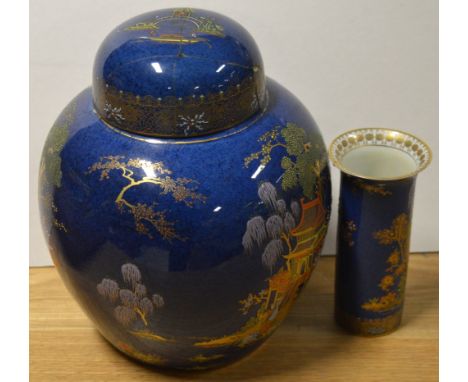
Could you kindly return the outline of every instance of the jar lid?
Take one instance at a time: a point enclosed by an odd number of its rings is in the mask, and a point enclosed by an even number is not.
[[[125,22],[112,31],[102,43],[95,58],[93,81],[93,98],[96,111],[107,124],[133,133],[156,137],[190,137],[204,135],[227,129],[240,123],[262,110],[266,103],[265,79],[261,55],[255,42],[249,33],[235,21],[216,13],[199,9],[183,8],[161,10],[140,15]]]

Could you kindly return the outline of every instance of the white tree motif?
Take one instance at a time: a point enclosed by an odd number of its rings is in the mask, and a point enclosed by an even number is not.
[[[164,305],[164,301],[163,297],[157,294],[153,295],[151,301],[147,296],[147,291],[146,286],[141,283],[141,273],[137,266],[131,263],[127,263],[121,266],[122,276],[124,283],[128,285],[130,289],[124,288],[120,288],[117,282],[111,279],[105,278],[96,286],[98,293],[110,302],[114,304],[119,304],[114,309],[114,316],[118,322],[127,327],[138,321],[142,322],[144,326],[148,326],[148,320],[153,314],[155,309],[161,309]]]
[[[118,299],[119,295],[119,288],[117,283],[113,280],[105,278],[101,282],[97,287],[98,293],[107,298],[112,302],[114,302]]]
[[[128,283],[132,285],[132,287],[135,287],[137,283],[140,283],[141,279],[141,274],[139,270],[135,265],[128,263],[123,265],[122,264],[121,270],[124,282]]]
[[[268,234],[270,238],[279,239],[284,229],[283,220],[279,215],[273,215],[268,218],[266,222],[266,229]]]
[[[135,293],[138,298],[144,298],[146,295],[146,287],[142,284],[136,284],[135,287]]]
[[[246,231],[242,239],[242,243],[247,253],[251,253],[256,245],[260,247],[267,238],[267,236],[264,219],[260,216],[256,216],[248,221],[247,224]]]
[[[284,227],[286,231],[291,231],[292,229],[296,227],[296,222],[293,216],[290,212],[286,212],[284,219]]]
[[[276,202],[276,211],[282,216],[284,216],[287,210],[286,204],[284,200],[282,199],[281,199]]]
[[[266,182],[261,184],[258,190],[258,195],[260,198],[265,204],[269,209],[274,210],[276,207],[277,197],[277,193],[276,189],[273,184],[269,183],[270,182]]]
[[[123,305],[127,307],[133,308],[137,308],[139,302],[137,297],[134,292],[131,291],[127,289],[121,289],[119,294],[120,296],[120,300]]]
[[[114,310],[114,315],[119,322],[125,326],[129,326],[132,322],[136,320],[137,318],[135,311],[131,308],[124,306],[118,305]]]
[[[285,247],[282,240],[278,239],[274,239],[267,244],[264,251],[262,255],[262,263],[272,271],[274,266],[280,257],[285,254]]]
[[[152,297],[153,304],[154,304],[156,308],[161,308],[163,307],[165,303],[163,297],[157,294],[154,294]]]
[[[297,224],[300,220],[301,214],[301,208],[298,202],[296,201],[292,201],[291,204],[291,211],[294,218]]]
[[[272,272],[274,267],[280,258],[292,250],[290,232],[296,227],[300,220],[301,214],[301,207],[297,201],[292,201],[289,210],[284,199],[278,199],[277,191],[273,184],[266,182],[259,186],[258,195],[272,215],[267,218],[266,223],[262,216],[256,216],[250,219],[246,225],[246,230],[242,239],[242,244],[246,253],[251,254],[257,249],[262,250],[261,260],[263,265]]]

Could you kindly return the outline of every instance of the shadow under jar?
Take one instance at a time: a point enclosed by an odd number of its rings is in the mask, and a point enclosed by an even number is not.
[[[410,233],[416,175],[428,166],[431,160],[431,152],[429,146],[411,134],[396,130],[377,128],[364,128],[350,131],[338,136],[330,146],[329,153],[332,163],[341,170],[335,286],[335,318],[340,325],[353,333],[366,336],[373,336],[386,334],[396,329],[401,321],[408,264]]]

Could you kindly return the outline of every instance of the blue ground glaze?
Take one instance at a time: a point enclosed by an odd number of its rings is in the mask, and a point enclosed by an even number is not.
[[[199,15],[211,19],[222,27],[221,37],[191,30],[197,26],[187,19],[171,20],[159,23],[159,29],[155,31],[148,30],[130,31],[125,29],[142,22],[156,22],[173,14],[172,8],[140,15],[119,25],[102,44],[96,58],[94,69],[94,77],[102,77],[104,81],[122,90],[141,95],[150,95],[154,97],[164,97],[170,95],[181,97],[220,91],[233,83],[238,83],[249,76],[253,75],[252,66],[257,65],[262,66],[262,61],[258,48],[249,33],[238,23],[222,15],[209,11],[192,9],[192,16],[195,20]],[[188,38],[195,35],[207,42],[185,44],[172,44],[166,43],[156,44],[148,38],[162,34],[175,34]],[[157,74],[151,64],[158,61],[163,72]],[[223,64],[227,65],[223,70],[215,72]]]
[[[366,180],[342,173],[340,195],[339,226],[337,245],[336,284],[335,296],[338,319],[342,321],[346,327],[365,335],[383,334],[397,327],[404,303],[398,299],[403,298],[407,268],[410,230],[415,182],[415,177],[400,180],[382,181]],[[395,225],[396,219],[403,217],[405,223],[400,225],[401,232],[391,232],[395,236],[404,235],[403,246],[399,246],[397,239],[382,243],[379,239],[378,232],[391,231]],[[402,264],[395,263],[393,270],[389,258],[394,250],[406,259]],[[394,283],[383,288],[381,282],[385,276],[391,277]],[[366,304],[374,298],[380,305],[371,310]],[[347,225],[351,221],[355,227],[354,231],[350,232]],[[350,320],[358,323],[355,328],[350,327]],[[399,264],[404,273],[400,274],[396,270]],[[386,295],[389,302],[386,307],[383,303]]]
[[[57,120],[48,137],[41,162],[40,201],[45,235],[54,261],[69,289],[104,336],[121,351],[142,361],[167,367],[194,369],[220,366],[240,358],[259,346],[280,323],[315,266],[325,236],[330,210],[330,186],[328,162],[325,147],[317,126],[304,106],[284,88],[272,80],[267,80],[268,106],[238,125],[220,132],[200,137],[165,139],[148,138],[111,127],[99,117],[94,108],[91,88],[86,89],[71,102]],[[277,250],[300,257],[288,260],[280,256],[275,264],[266,266],[262,260],[263,247],[277,236],[269,231],[269,237],[248,252],[244,234],[249,220],[260,215],[265,221],[273,214],[281,215],[281,225],[286,224],[286,212],[274,212],[259,198],[259,191],[268,181],[289,210],[291,201],[304,202],[291,228],[284,228],[292,246],[288,251],[284,239]],[[131,52],[137,56],[139,52],[168,55],[174,44],[151,44],[119,40],[122,36],[118,30],[104,43],[95,65],[110,82],[114,73],[119,72],[115,85],[131,87],[137,81],[155,96],[159,95],[157,86],[143,85],[144,69],[127,74],[119,63],[129,58],[119,54]],[[117,205],[118,196],[129,183],[128,170],[112,169],[106,174],[91,169],[108,156],[118,156],[121,162],[132,160],[145,166],[130,167],[133,180],[172,178],[191,180],[178,182],[199,196],[190,207],[186,205],[187,195],[171,191],[165,192],[152,182],[141,183],[125,192],[125,203]],[[235,23],[227,19],[222,24],[228,41],[215,38],[211,42],[224,60],[231,54],[237,62],[262,63],[252,38]],[[154,300],[150,305],[151,311],[142,312],[143,296],[136,305],[116,295],[114,299],[102,292],[103,279],[114,280],[121,289],[132,289],[136,295],[136,284],[124,279],[121,268],[125,264],[136,266],[140,273],[139,284],[144,284],[149,298],[155,294],[163,297],[164,304]],[[262,149],[262,136],[276,130],[280,141],[284,129],[291,124],[296,125],[298,149],[307,161],[300,162],[280,144],[271,151],[271,158],[260,172],[261,158],[255,158],[246,166],[245,159]],[[170,239],[150,225],[147,220],[140,220],[151,237],[138,228],[135,218],[138,205],[150,206],[153,211],[165,211],[165,220],[172,222],[177,237]],[[298,168],[304,169],[309,183],[284,188],[283,181],[288,158],[298,161]],[[250,295],[258,296],[269,288],[274,291],[267,303],[255,304],[243,314],[240,302]],[[150,173],[147,164],[161,162],[171,174]],[[131,311],[131,323],[125,323],[115,310],[118,305]],[[196,54],[197,44],[182,46],[185,53]],[[189,72],[180,82],[192,86],[194,78]],[[214,77],[204,76],[204,87],[209,88]],[[261,323],[246,331],[247,322]],[[236,40],[245,42],[235,50]],[[298,235],[310,228],[306,238]],[[151,333],[152,337],[141,337],[142,332]],[[111,57],[104,64],[99,57]],[[310,177],[316,167],[318,176]],[[239,77],[249,74],[238,70]],[[177,69],[171,75],[178,76]]]
[[[102,43],[96,56],[93,73],[93,93],[96,110],[111,124],[121,129],[148,136],[181,137],[207,134],[232,127],[245,120],[265,106],[265,77],[261,55],[255,42],[248,32],[236,22],[220,14],[196,9],[167,9],[147,13],[127,21],[115,28]],[[188,132],[184,120],[191,125]]]

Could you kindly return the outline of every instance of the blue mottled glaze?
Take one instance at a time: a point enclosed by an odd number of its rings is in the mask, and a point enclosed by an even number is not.
[[[244,80],[254,74],[253,67],[263,65],[260,54],[255,42],[247,31],[235,21],[214,12],[195,10],[189,10],[179,17],[172,8],[143,14],[129,20],[118,26],[102,43],[96,58],[94,69],[95,78],[102,78],[105,82],[122,90],[141,95],[149,95],[156,97],[176,96],[181,97],[211,93],[216,93]],[[210,20],[220,29],[210,33],[200,31],[198,24],[203,20]],[[158,63],[161,70],[160,74],[155,70],[154,63]],[[179,43],[169,43],[173,38]],[[195,42],[182,43],[190,39]],[[164,43],[164,35],[169,42]],[[155,43],[154,39],[159,39],[159,43]],[[224,63],[225,67],[217,71]],[[139,24],[143,28],[137,30]],[[147,30],[142,24],[147,24]]]
[[[336,279],[335,297],[337,321],[346,328],[355,333],[369,336],[385,334],[397,328],[401,321],[408,262],[410,230],[415,183],[416,177],[391,181],[379,181],[363,179],[342,173],[340,193],[339,224],[337,246]]]
[[[40,203],[45,235],[54,261],[66,285],[105,338],[124,353],[141,361],[166,367],[193,369],[216,367],[235,361],[259,346],[281,323],[316,264],[326,232],[330,208],[330,182],[326,151],[319,130],[309,113],[295,97],[273,80],[267,80],[268,104],[261,110],[235,126],[209,135],[170,139],[149,137],[130,133],[104,120],[94,108],[92,88],[85,89],[66,107],[52,128],[44,148],[40,172]],[[250,44],[236,52],[225,53],[214,50],[215,57],[261,62],[256,47],[234,23],[223,18],[225,33],[235,31]],[[165,42],[149,49],[169,50],[177,48],[177,44]],[[182,84],[194,83],[200,71],[183,76]],[[158,95],[160,83],[156,81],[150,89],[153,95]],[[131,85],[124,74],[117,86]],[[121,43],[104,42],[111,50]],[[118,67],[117,55],[108,65]],[[97,62],[96,68],[107,68],[106,64]],[[201,78],[210,87],[211,77]],[[184,49],[195,49],[195,45],[184,45]],[[123,25],[135,24],[134,19]],[[135,78],[142,73],[131,73]]]
[[[178,137],[204,135],[229,128],[245,120],[261,110],[266,104],[265,78],[261,56],[254,40],[244,28],[234,21],[222,15],[212,12],[186,8],[182,9],[169,9],[146,13],[131,19],[116,27],[101,44],[94,63],[93,90],[95,106],[105,120],[117,127],[133,132],[151,136],[168,137]]]

